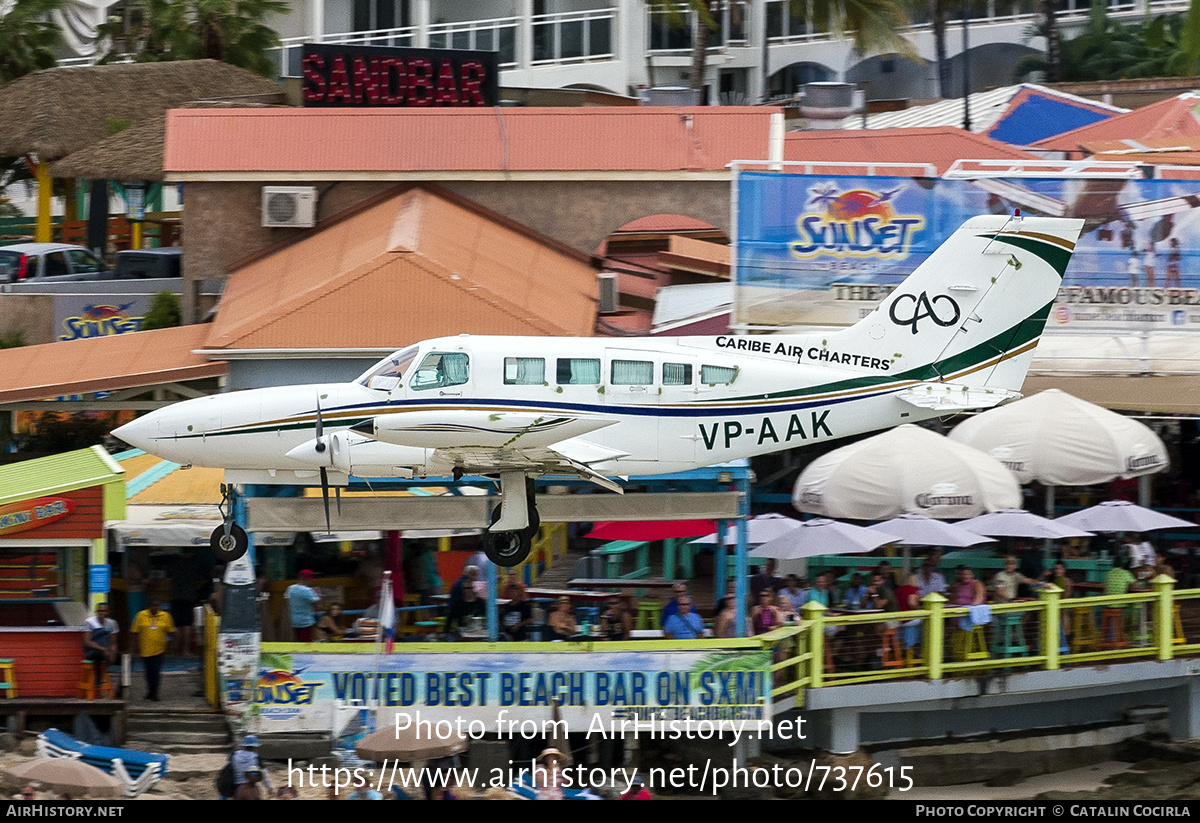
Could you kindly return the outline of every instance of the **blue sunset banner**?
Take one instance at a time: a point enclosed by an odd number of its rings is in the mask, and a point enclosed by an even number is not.
[[[1063,282],[1049,330],[1200,330],[1200,199],[1200,181],[1135,179],[993,178],[966,180],[903,177],[810,175],[739,170],[735,176],[735,323],[744,326],[845,326],[861,318],[966,220],[982,213],[1082,217],[1086,226]]]

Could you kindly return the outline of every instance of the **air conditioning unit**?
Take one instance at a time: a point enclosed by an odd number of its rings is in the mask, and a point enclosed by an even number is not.
[[[262,227],[308,228],[315,226],[317,195],[315,187],[307,186],[264,186],[262,190]]]
[[[599,314],[611,314],[620,311],[617,273],[612,272],[600,272],[598,276],[599,286]]]

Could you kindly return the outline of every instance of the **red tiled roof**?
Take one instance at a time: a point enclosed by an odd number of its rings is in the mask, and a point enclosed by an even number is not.
[[[226,362],[194,354],[210,331],[208,325],[191,325],[184,327],[147,331],[14,348],[0,351],[0,402],[9,403],[39,399],[61,395],[120,390],[224,375],[228,371]]]
[[[1037,156],[980,135],[947,126],[943,127],[861,130],[789,132],[785,137],[785,160],[798,162],[863,164],[880,163],[930,164],[936,167],[938,174],[942,174],[958,159],[1038,160]]]
[[[164,169],[168,175],[289,172],[644,171],[719,171],[735,159],[767,159],[770,117],[781,109],[770,107],[701,107],[695,108],[601,107],[593,108],[519,108],[404,110],[265,109],[243,110],[197,109],[174,110],[168,113]]]
[[[206,349],[395,349],[423,339],[456,334],[541,335],[589,336],[593,333],[598,291],[596,272],[577,255],[561,251],[527,231],[519,231],[454,198],[417,188],[379,200],[275,252],[257,256],[231,274]]]
[[[1108,140],[1195,136],[1200,135],[1200,120],[1197,116],[1200,105],[1200,96],[1187,93],[1091,124],[1044,140],[1034,144],[1035,148],[1058,151],[1075,152],[1081,151],[1084,143]]]
[[[712,231],[716,228],[708,223],[698,219],[682,215],[672,214],[659,214],[645,217],[632,221],[620,227],[614,233],[632,232],[645,233],[666,233],[704,231]]]

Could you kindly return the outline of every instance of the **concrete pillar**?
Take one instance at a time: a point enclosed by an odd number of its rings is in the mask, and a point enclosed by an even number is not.
[[[749,97],[761,102],[766,100],[768,89],[767,81],[770,75],[769,43],[767,39],[766,10],[766,2],[747,3],[749,45],[757,47],[760,56],[758,70],[751,72],[748,85]]]
[[[416,47],[421,48],[429,48],[429,28],[431,21],[431,17],[430,0],[416,0],[415,10],[416,14],[414,24],[417,30],[415,40]]]
[[[319,42],[324,34],[325,23],[324,6],[325,0],[310,0],[309,5],[309,35],[314,42]]]
[[[857,709],[849,708],[835,708],[830,711],[830,737],[828,749],[832,754],[845,755],[851,754],[858,750],[860,744],[859,731],[859,713]]]
[[[1191,678],[1172,691],[1168,701],[1169,721],[1169,731],[1172,739],[1178,741],[1191,740],[1200,738],[1200,682]]]

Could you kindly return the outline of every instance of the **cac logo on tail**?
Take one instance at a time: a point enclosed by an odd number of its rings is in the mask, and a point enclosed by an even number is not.
[[[889,317],[895,325],[909,326],[914,335],[918,333],[918,324],[923,319],[928,318],[937,326],[946,327],[957,323],[961,316],[961,311],[956,301],[947,294],[937,294],[931,300],[923,290],[919,296],[908,294],[899,294],[889,307]]]

